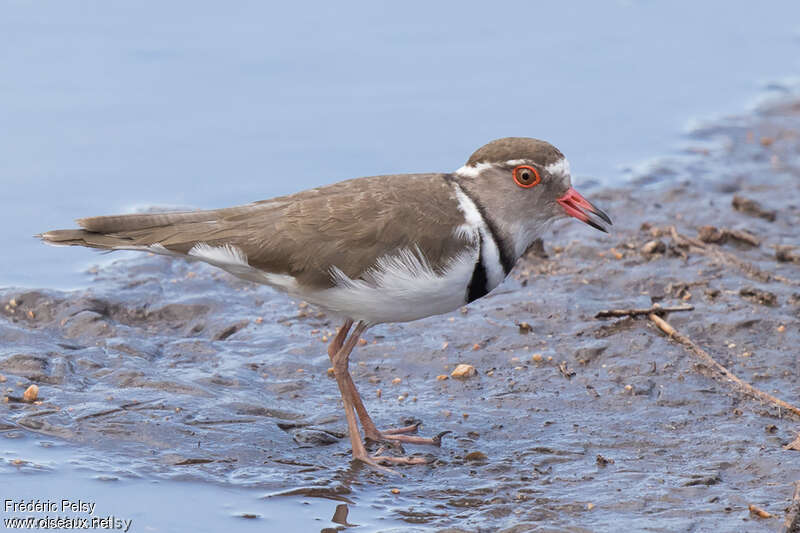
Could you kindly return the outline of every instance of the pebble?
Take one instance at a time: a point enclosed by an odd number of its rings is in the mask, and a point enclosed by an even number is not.
[[[33,402],[38,398],[39,388],[36,384],[31,384],[25,391],[23,395],[23,399],[27,402]]]
[[[532,362],[539,363],[543,361],[543,357],[542,354],[538,353],[534,353],[531,358]]]
[[[666,250],[666,246],[663,241],[659,240],[651,240],[643,245],[641,251],[646,254],[651,254],[664,253]]]
[[[465,456],[465,461],[486,461],[488,458],[486,454],[482,452],[478,451],[474,451],[469,453]]]
[[[400,490],[396,488],[392,488],[391,491],[392,494],[399,494],[400,492]]]
[[[771,518],[772,514],[752,504],[750,504],[748,508],[750,513],[760,518]]]
[[[442,374],[440,375],[439,375],[435,378],[439,381],[443,381],[449,379],[449,376],[445,375],[447,374]]]
[[[463,379],[470,378],[476,375],[476,370],[474,366],[467,364],[462,364],[457,365],[455,369],[450,373],[451,377],[456,378]]]
[[[393,385],[397,385],[401,383],[402,383],[402,379],[398,377],[393,379],[392,382]]]
[[[7,381],[7,379],[4,375],[0,374],[0,383],[3,383]]]

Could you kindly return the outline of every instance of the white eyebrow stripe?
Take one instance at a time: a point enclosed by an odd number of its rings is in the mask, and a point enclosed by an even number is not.
[[[456,170],[454,173],[455,174],[462,177],[476,177],[485,169],[492,167],[493,165],[489,163],[479,163],[473,166],[465,165]]]
[[[545,167],[545,170],[554,175],[565,177],[571,177],[571,172],[569,163],[567,159],[562,157],[561,159]]]
[[[566,158],[562,157],[561,159],[544,167],[545,170],[551,174],[562,177],[570,177],[571,173],[570,164]],[[482,171],[495,165],[496,164],[482,162],[474,165],[465,165],[456,170],[454,174],[464,177],[477,177]],[[533,165],[531,161],[524,159],[506,160],[503,164],[510,166],[516,166],[526,164]]]

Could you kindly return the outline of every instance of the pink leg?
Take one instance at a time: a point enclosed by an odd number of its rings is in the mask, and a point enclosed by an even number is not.
[[[361,417],[362,411],[373,428],[377,432],[363,405],[348,370],[349,362],[349,356],[361,335],[367,328],[366,324],[359,322],[348,338],[347,334],[352,324],[352,320],[347,320],[331,343],[329,352],[333,365],[334,372],[344,404],[350,439],[354,458],[383,470],[389,470],[379,466],[378,462],[389,462],[397,464],[424,464],[428,461],[423,458],[414,458],[379,456],[373,457],[368,455],[360,435],[356,421],[355,412]]]
[[[382,431],[378,430],[366,409],[349,372],[347,372],[344,378],[350,400],[360,420],[366,439],[375,442],[390,440],[414,444],[440,446],[442,437],[450,431],[442,432],[432,438],[426,438],[407,434],[417,432],[419,424],[414,424],[399,428],[393,428]],[[349,331],[353,324],[353,320],[347,319],[331,343],[328,349],[329,356],[333,362],[336,353],[340,350]]]

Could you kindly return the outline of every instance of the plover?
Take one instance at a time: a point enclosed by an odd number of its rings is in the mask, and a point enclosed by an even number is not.
[[[108,250],[138,250],[209,263],[243,279],[271,286],[318,306],[342,318],[343,324],[327,349],[345,409],[353,458],[380,468],[379,463],[412,464],[426,461],[421,458],[368,454],[358,428],[359,419],[366,439],[379,442],[394,441],[422,444],[438,444],[440,439],[415,436],[416,425],[380,432],[370,417],[348,371],[349,356],[364,331],[381,323],[410,321],[452,311],[488,294],[503,281],[521,256],[554,219],[571,216],[605,232],[612,220],[572,188],[569,163],[560,151],[545,141],[529,138],[503,138],[491,142],[474,152],[465,165],[450,173],[402,174],[358,178],[242,206],[210,210],[103,216],[78,219],[79,229],[49,231],[39,236],[48,244],[77,245]]]

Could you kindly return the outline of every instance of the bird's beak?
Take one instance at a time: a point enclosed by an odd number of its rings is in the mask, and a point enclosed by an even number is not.
[[[604,212],[592,204],[573,188],[571,186],[566,193],[561,197],[556,200],[563,208],[568,215],[574,217],[599,230],[608,233],[607,226],[613,225],[610,217]]]

